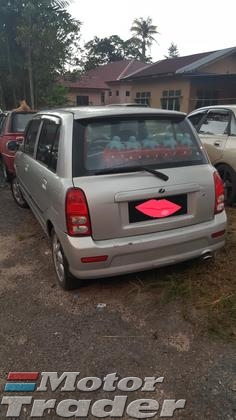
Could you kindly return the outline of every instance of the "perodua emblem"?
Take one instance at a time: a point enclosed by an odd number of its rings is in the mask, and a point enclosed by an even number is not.
[[[165,189],[164,188],[160,188],[159,190],[159,194],[160,192],[161,194],[165,192]]]
[[[135,207],[137,210],[146,215],[150,217],[162,218],[167,217],[175,213],[181,209],[181,208],[182,207],[177,204],[171,202],[171,201],[164,199],[159,200],[151,199]]]

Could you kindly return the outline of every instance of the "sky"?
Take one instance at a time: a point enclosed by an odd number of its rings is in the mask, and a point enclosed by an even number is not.
[[[168,54],[168,49],[172,41],[176,44],[181,56],[197,53],[216,50],[236,46],[236,0],[230,0],[219,1],[207,0],[107,0],[72,0],[68,10],[72,16],[82,22],[81,33],[82,41],[86,42],[92,39],[95,35],[100,38],[113,35],[117,35],[125,40],[131,37],[130,29],[132,25],[133,19],[141,17],[145,19],[150,16],[159,33],[156,37],[157,43],[153,44],[150,52],[154,62],[161,59]]]

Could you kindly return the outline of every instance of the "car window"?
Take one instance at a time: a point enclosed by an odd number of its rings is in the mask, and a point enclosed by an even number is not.
[[[0,135],[4,134],[3,133],[6,120],[7,116],[4,114],[0,114]]]
[[[223,135],[228,134],[229,125],[230,121],[230,113],[229,111],[221,110],[214,110],[216,111],[211,111],[207,114],[202,123],[199,129],[199,133],[201,134],[212,135]]]
[[[236,119],[234,113],[231,118],[230,133],[230,135],[236,136]]]
[[[12,114],[11,129],[12,132],[17,133],[23,133],[28,123],[33,117],[36,114],[32,113],[26,113],[16,112]]]
[[[36,141],[39,128],[41,121],[40,119],[35,119],[30,122],[26,133],[26,136],[24,144],[24,152],[29,155],[32,156],[33,156],[34,152],[34,149]]]
[[[75,121],[79,126],[73,145],[73,172],[77,177],[79,164],[75,162],[80,161],[85,174],[90,174],[90,171],[107,170],[119,167],[123,170],[130,167],[140,165],[160,167],[171,167],[185,165],[202,163],[204,159],[203,154],[192,131],[187,119],[179,118],[160,118],[141,116],[136,117],[119,117],[106,119],[94,120]],[[80,141],[84,137],[84,144]],[[83,162],[81,162],[81,156],[83,156]],[[82,144],[83,150],[80,149]]]
[[[188,118],[191,122],[195,128],[196,130],[201,120],[205,114],[205,112],[200,112],[189,116],[188,117]]]
[[[54,171],[56,170],[57,160],[58,154],[59,132],[59,124],[54,120],[49,119],[45,119],[41,130],[39,139],[37,149],[36,159]]]

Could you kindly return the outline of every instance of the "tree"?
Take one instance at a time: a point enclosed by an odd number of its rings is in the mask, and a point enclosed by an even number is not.
[[[142,18],[136,19],[134,20],[132,25],[131,30],[133,33],[133,41],[141,50],[140,58],[144,61],[147,61],[147,48],[151,46],[153,42],[156,42],[154,35],[159,34],[157,30],[157,26],[156,26],[152,24],[152,20],[149,16],[146,20]]]
[[[68,5],[68,1],[58,0],[2,0],[0,7],[0,37],[1,45],[0,68],[0,85],[3,91],[3,95],[6,107],[16,107],[16,98],[25,97],[33,108],[46,105],[45,99],[50,93],[59,74],[64,71],[67,64],[72,62],[73,58],[73,47],[78,44],[79,38],[80,22],[72,18],[68,12],[63,8]]]
[[[125,41],[116,35],[111,35],[113,36],[102,38],[95,37],[84,45],[85,49],[83,60],[83,70],[89,70],[95,68],[101,65],[116,61],[133,58],[139,59],[140,55],[139,51],[132,39]]]
[[[55,83],[51,88],[49,91],[45,92],[45,96],[42,97],[44,103],[46,103],[48,107],[62,106],[68,103],[68,99],[67,94],[68,96],[69,89],[64,86],[57,83]]]
[[[164,57],[168,59],[170,58],[174,58],[179,57],[179,52],[177,46],[177,45],[172,42],[169,48],[168,49],[168,56],[166,56]]]

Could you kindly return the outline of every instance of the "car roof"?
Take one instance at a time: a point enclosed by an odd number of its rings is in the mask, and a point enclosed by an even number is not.
[[[195,113],[200,111],[204,111],[212,108],[217,109],[217,108],[220,109],[228,109],[234,112],[235,114],[236,112],[236,105],[228,104],[230,105],[225,104],[223,105],[215,105],[207,106],[195,109],[195,110],[190,112],[188,115],[191,115]]]
[[[116,106],[112,107],[100,106],[88,106],[84,107],[67,107],[58,109],[42,110],[35,115],[56,115],[61,116],[66,113],[70,112],[74,115],[74,119],[81,119],[93,117],[101,117],[106,116],[110,117],[114,116],[141,115],[145,115],[149,116],[153,115],[168,116],[174,116],[185,117],[187,114],[180,112],[176,111],[172,111],[155,108],[137,107],[132,107],[122,106],[118,107]]]

